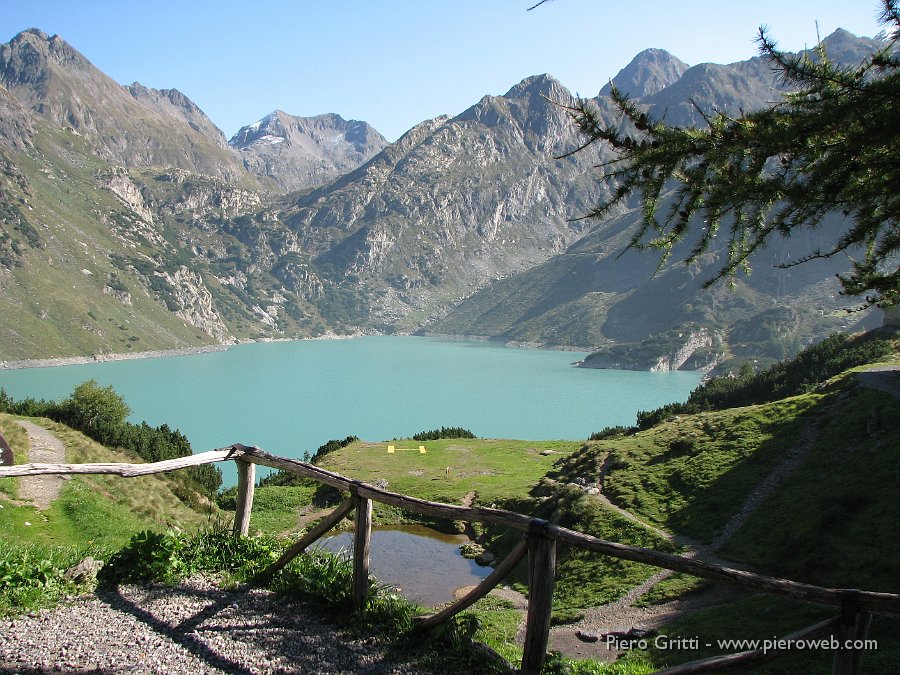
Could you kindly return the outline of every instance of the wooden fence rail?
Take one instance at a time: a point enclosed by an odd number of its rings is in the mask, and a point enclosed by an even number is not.
[[[234,527],[236,536],[248,534],[254,493],[256,464],[284,470],[350,493],[349,498],[291,546],[260,577],[272,576],[349,514],[355,510],[354,565],[352,596],[357,609],[365,604],[368,590],[372,508],[374,501],[432,517],[505,526],[522,531],[523,538],[489,576],[465,596],[435,614],[421,618],[417,628],[426,630],[442,623],[486,595],[527,556],[529,594],[521,673],[540,673],[545,660],[550,626],[557,546],[561,543],[590,550],[603,555],[647,564],[740,587],[840,608],[840,616],[800,630],[782,639],[786,644],[827,634],[838,635],[840,647],[835,651],[834,675],[858,674],[862,655],[860,643],[865,640],[873,611],[900,615],[900,594],[826,588],[706,563],[655,550],[611,542],[515,512],[498,509],[460,506],[423,500],[379,488],[300,461],[270,454],[254,446],[235,444],[225,448],[150,464],[28,464],[0,467],[0,477],[54,474],[111,474],[130,477],[160,473],[218,461],[233,460],[237,465],[238,489]],[[778,650],[756,650],[696,661],[659,672],[675,674],[707,672],[769,660],[783,653]]]

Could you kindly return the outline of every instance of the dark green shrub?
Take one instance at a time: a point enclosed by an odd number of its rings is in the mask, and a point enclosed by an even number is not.
[[[476,438],[476,436],[470,431],[461,427],[445,427],[443,426],[439,429],[421,432],[412,436],[412,440],[423,441],[428,441],[441,439],[470,438]]]

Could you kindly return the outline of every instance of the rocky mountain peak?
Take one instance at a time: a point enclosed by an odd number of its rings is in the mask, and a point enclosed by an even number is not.
[[[555,78],[547,73],[538,75],[527,77],[509,89],[503,97],[509,99],[526,98],[537,95],[548,96],[552,98],[552,94],[565,92],[568,95],[568,90]]]
[[[873,51],[881,47],[883,43],[877,39],[856,36],[843,28],[839,28],[822,40],[822,44],[829,59],[833,61],[853,66],[857,65]]]
[[[287,132],[279,117],[283,115],[290,117],[282,111],[276,110],[251,124],[243,127],[227,142],[232,147],[239,150],[247,148],[257,142],[266,143],[281,142],[287,138]]]
[[[169,166],[234,180],[242,173],[239,165],[225,146],[223,135],[197,106],[177,90],[153,90],[137,83],[124,88],[93,65],[88,59],[57,35],[51,37],[41,30],[30,29],[18,34],[8,43],[0,46],[0,83],[27,110],[52,126],[81,136],[93,145],[98,156],[124,166]]]
[[[276,110],[252,124],[242,127],[229,142],[230,146],[239,151],[247,170],[272,179],[287,192],[321,185],[363,164],[389,144],[386,139],[366,122],[344,119],[339,115],[331,113],[310,117],[300,117]]]
[[[226,148],[226,140],[224,135],[198,106],[188,97],[177,89],[163,89],[159,90],[147,87],[138,82],[135,82],[125,88],[136,101],[188,124],[191,128],[212,140],[221,148]]]
[[[174,106],[181,108],[190,113],[202,112],[200,108],[187,96],[177,89],[166,89],[158,90],[146,87],[137,81],[126,87],[133,97],[137,99],[146,98],[152,98],[156,99],[163,98],[167,100]]]
[[[9,43],[0,46],[0,79],[10,89],[20,85],[28,85],[34,87],[47,86],[49,69],[60,66],[83,71],[94,68],[87,59],[57,35],[51,36],[35,27],[18,33]]]
[[[689,66],[664,50],[652,48],[641,52],[624,68],[611,81],[623,92],[633,98],[639,98],[657,93],[677,81],[688,70]],[[607,83],[600,91],[600,96],[608,96],[611,92],[611,83]]]

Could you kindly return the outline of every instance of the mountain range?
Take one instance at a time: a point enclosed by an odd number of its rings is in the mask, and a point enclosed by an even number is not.
[[[736,358],[777,359],[828,333],[879,317],[842,311],[854,301],[839,296],[834,274],[850,267],[846,259],[783,269],[773,268],[836,236],[843,225],[838,217],[814,233],[774,243],[756,260],[754,275],[702,290],[723,252],[713,250],[700,267],[658,263],[652,254],[623,251],[639,214],[627,209],[602,222],[579,219],[606,194],[593,166],[608,157],[594,148],[557,160],[580,143],[566,109],[575,97],[551,75],[528,76],[500,96],[486,96],[461,113],[423,121],[391,144],[367,123],[330,114],[302,118],[277,110],[227,138],[191,100],[178,90],[117,84],[61,38],[30,28],[0,47],[0,346],[0,359],[8,360],[192,347],[250,340],[374,332],[448,334],[596,351],[584,365],[645,368],[707,367]],[[652,114],[674,124],[699,123],[701,111],[739,112],[770,104],[784,92],[764,58],[726,65],[702,64],[691,67],[660,49],[642,51],[613,81]],[[878,43],[840,30],[823,40],[826,50],[846,63],[860,62]],[[607,120],[616,119],[607,84],[592,101]]]

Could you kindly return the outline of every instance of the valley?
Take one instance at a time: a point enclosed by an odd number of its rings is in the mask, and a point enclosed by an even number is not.
[[[753,672],[845,672],[900,672],[900,603],[899,464],[900,310],[896,304],[894,147],[870,141],[895,111],[875,94],[884,115],[863,115],[824,139],[835,148],[848,137],[873,150],[864,162],[802,148],[757,159],[746,142],[731,165],[696,151],[673,173],[636,170],[634,180],[657,181],[656,212],[627,190],[627,171],[610,183],[599,178],[624,150],[659,148],[657,119],[679,139],[704,125],[743,140],[725,118],[776,106],[791,110],[841,97],[895,76],[897,28],[870,39],[837,28],[813,51],[778,56],[793,69],[844,65],[799,104],[767,58],[691,65],[662,49],[645,49],[585,98],[550,74],[526,72],[460,109],[419,121],[391,143],[372,124],[330,113],[301,117],[276,107],[229,138],[180,90],[117,82],[64,37],[30,27],[0,46],[0,432],[12,448],[14,463],[147,463],[222,460],[156,475],[124,477],[0,468],[0,655],[0,671],[322,672],[528,672],[641,675],[734,651],[734,640],[770,640],[833,619],[813,632],[866,638],[866,650],[798,649]],[[768,207],[821,188],[790,222],[773,223],[763,246],[729,229],[748,214],[714,203],[711,221],[702,220],[703,190],[687,195],[673,184],[693,172],[756,176],[749,202]],[[420,624],[433,610],[404,595],[404,565],[447,598],[499,569],[505,584],[438,628]],[[397,578],[385,583],[367,567],[369,525],[454,536],[435,560],[413,542],[416,558],[388,539]],[[285,563],[298,539],[329,529],[361,536],[351,557],[311,549]],[[440,556],[475,559],[476,573],[459,584],[443,575]],[[754,256],[732,276],[709,284],[744,246]],[[875,284],[884,309],[845,279],[858,273]],[[832,255],[852,232],[874,221],[879,227]],[[576,151],[589,120],[601,141]],[[896,3],[887,3],[882,23],[900,25]],[[831,182],[803,181],[820,165]],[[602,219],[586,215],[612,200]]]
[[[578,219],[605,196],[592,167],[605,157],[590,150],[560,158],[580,143],[566,109],[576,98],[550,75],[528,76],[500,96],[486,96],[463,112],[423,121],[391,144],[367,124],[330,115],[301,119],[279,110],[244,128],[229,141],[188,98],[176,90],[116,84],[62,38],[33,29],[2,45],[0,152],[2,322],[0,326],[0,360],[116,354],[286,338],[408,333],[475,336],[501,342],[573,347],[598,353],[582,365],[644,369],[667,366],[700,333],[709,337],[692,357],[677,359],[681,368],[735,367],[747,359],[769,364],[836,330],[851,331],[880,325],[880,310],[846,314],[853,300],[839,295],[834,275],[847,267],[847,260],[828,259],[782,270],[774,269],[832,241],[844,226],[838,217],[812,235],[792,237],[761,253],[754,276],[736,276],[733,287],[702,288],[722,254],[713,250],[700,266],[658,265],[653,255],[624,250],[638,214],[629,209],[604,222]],[[779,86],[759,58],[735,64],[688,66],[662,50],[641,52],[614,80],[640,104],[672,121],[694,122],[687,100],[700,109],[743,110],[765,105]],[[861,58],[878,43],[840,30],[823,43],[847,60]],[[612,116],[608,86],[592,100],[604,116]]]

